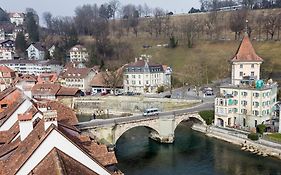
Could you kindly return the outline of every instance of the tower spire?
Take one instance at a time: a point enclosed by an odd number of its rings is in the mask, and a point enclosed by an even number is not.
[[[246,21],[245,31],[245,35],[248,36],[248,31],[249,33],[248,29],[249,30],[248,26],[248,22],[249,22],[247,18],[246,20],[245,23]]]

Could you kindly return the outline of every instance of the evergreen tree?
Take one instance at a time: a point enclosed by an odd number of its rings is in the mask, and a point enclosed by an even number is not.
[[[29,35],[29,39],[33,42],[38,42],[39,40],[39,28],[37,24],[36,25],[36,20],[34,18],[34,14],[32,12],[28,12],[26,16],[26,28]]]
[[[62,48],[61,48],[57,46],[56,45],[53,55],[54,59],[60,61],[61,64],[64,64],[65,62],[66,55]]]
[[[20,53],[25,53],[26,48],[27,50],[27,45],[24,34],[22,33],[24,32],[19,32],[16,37],[15,44],[16,50]]]

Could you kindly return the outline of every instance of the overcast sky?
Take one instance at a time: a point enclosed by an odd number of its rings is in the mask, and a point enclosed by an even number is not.
[[[92,4],[96,3],[100,5],[101,4],[110,1],[102,0],[0,0],[0,7],[9,12],[17,12],[24,11],[28,7],[35,9],[40,17],[42,17],[43,12],[49,11],[55,16],[73,16],[75,7],[85,4]],[[160,7],[166,10],[172,11],[176,13],[188,12],[191,7],[199,8],[200,4],[199,5],[199,0],[119,0],[122,5],[131,3],[132,4],[142,4],[146,3],[149,7]]]

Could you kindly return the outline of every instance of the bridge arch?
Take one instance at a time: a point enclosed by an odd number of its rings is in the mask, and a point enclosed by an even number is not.
[[[182,115],[177,117],[175,121],[175,124],[174,131],[173,131],[174,133],[177,127],[181,122],[186,121],[193,119],[195,119],[199,121],[204,125],[206,125],[206,123],[204,119],[198,114],[185,114],[187,115]]]
[[[114,144],[116,144],[119,138],[126,132],[134,128],[139,127],[143,127],[147,128],[154,134],[159,135],[160,131],[159,132],[159,128],[155,120],[154,121],[150,121],[141,123],[130,123],[118,125],[117,124],[114,130],[114,139],[113,137]]]

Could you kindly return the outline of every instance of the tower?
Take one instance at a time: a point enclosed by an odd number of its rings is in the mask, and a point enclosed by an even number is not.
[[[231,74],[231,84],[236,85],[238,85],[242,82],[240,81],[246,79],[253,80],[259,80],[260,78],[260,66],[263,61],[263,59],[257,55],[252,45],[249,37],[247,33],[248,32],[246,32],[240,45],[235,55],[231,60],[232,73]]]

